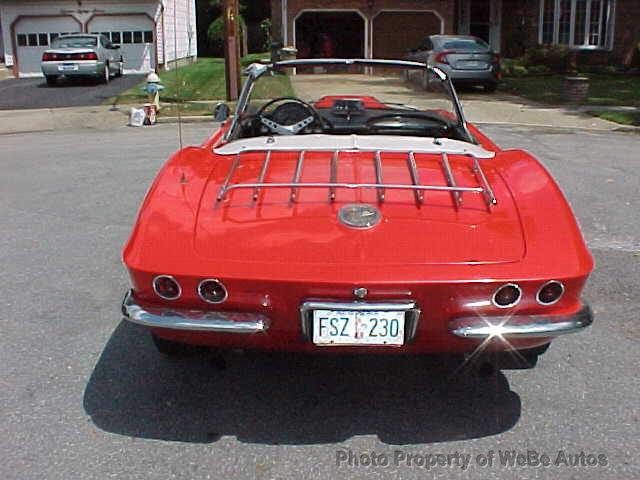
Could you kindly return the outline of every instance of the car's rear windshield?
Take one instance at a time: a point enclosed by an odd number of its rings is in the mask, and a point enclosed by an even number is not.
[[[445,40],[442,45],[443,48],[449,50],[461,50],[466,51],[485,50],[490,49],[487,43],[480,39],[457,39]]]
[[[51,44],[52,47],[57,48],[72,48],[95,47],[97,44],[97,38],[92,36],[78,36],[76,37],[63,37],[55,39]]]

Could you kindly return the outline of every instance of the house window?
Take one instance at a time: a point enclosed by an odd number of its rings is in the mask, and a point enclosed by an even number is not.
[[[143,32],[139,31],[134,31],[133,34],[134,43],[139,44],[139,43],[143,43]]]
[[[540,9],[539,42],[543,44],[563,45],[572,48],[597,49],[612,48],[613,13],[616,0],[540,0]]]
[[[145,31],[144,34],[144,43],[153,43],[153,32],[151,31]]]
[[[121,32],[111,32],[111,39],[113,43],[120,44],[121,42]]]
[[[17,40],[18,46],[27,46],[27,35],[25,34],[18,34],[17,36]]]
[[[122,42],[124,44],[129,44],[133,43],[132,40],[132,32],[127,31],[123,31],[125,32],[122,32],[123,37]]]

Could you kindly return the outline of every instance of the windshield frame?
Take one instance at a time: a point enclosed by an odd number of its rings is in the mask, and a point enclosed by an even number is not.
[[[271,72],[302,66],[345,65],[360,65],[372,67],[410,68],[432,72],[443,84],[445,92],[449,95],[449,99],[453,104],[458,121],[458,126],[462,128],[468,138],[469,142],[473,143],[473,137],[469,131],[464,113],[458,97],[450,78],[440,69],[420,62],[382,59],[348,59],[329,58],[325,59],[308,59],[288,60],[267,64],[255,63],[250,65],[244,72],[247,77],[237,102],[236,109],[230,126],[224,137],[225,142],[233,140],[239,127],[240,118],[247,110],[253,87],[260,77]]]

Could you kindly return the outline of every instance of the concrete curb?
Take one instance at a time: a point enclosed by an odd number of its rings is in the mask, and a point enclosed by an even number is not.
[[[162,124],[185,123],[210,123],[214,124],[219,122],[215,122],[212,116],[201,116],[192,116],[172,117],[157,117],[157,124]]]
[[[640,133],[640,127],[625,125],[621,125],[617,127],[609,128],[586,127],[582,126],[561,126],[550,124],[523,123],[511,122],[502,122],[472,121],[473,124],[479,126],[508,126],[532,128],[538,128],[574,131],[572,130],[581,131],[588,131],[601,133],[612,132],[629,132]]]

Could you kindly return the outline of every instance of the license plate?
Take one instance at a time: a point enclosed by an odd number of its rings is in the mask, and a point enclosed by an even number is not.
[[[317,345],[356,345],[369,345],[404,345],[405,311],[351,311],[313,310],[313,343]]]
[[[78,70],[78,65],[76,64],[64,64],[58,66],[59,71],[73,71]]]
[[[486,68],[486,62],[476,61],[460,61],[462,62],[458,62],[458,64],[460,68],[473,69],[481,69]]]

